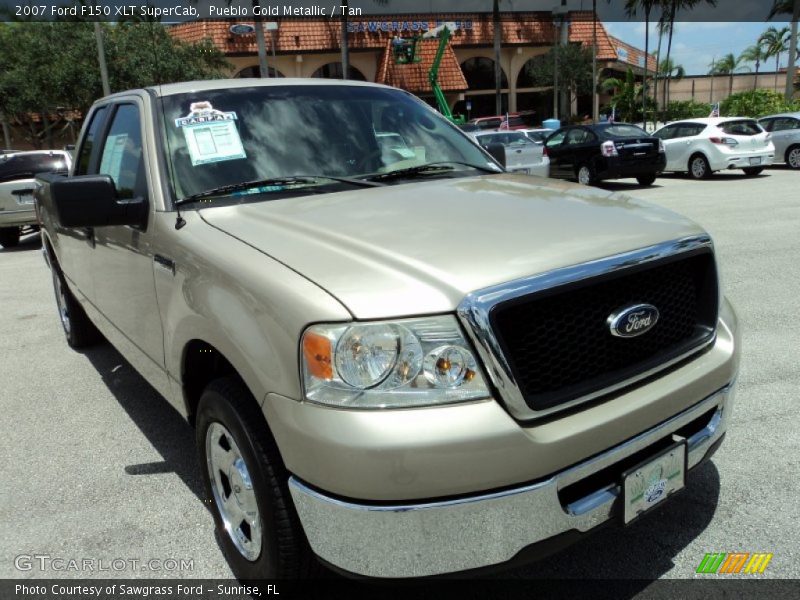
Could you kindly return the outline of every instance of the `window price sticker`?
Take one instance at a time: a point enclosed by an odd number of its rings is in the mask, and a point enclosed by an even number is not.
[[[182,129],[191,161],[193,166],[237,159],[247,158],[236,125],[237,116],[235,112],[224,112],[213,108],[209,101],[191,103],[188,115],[175,119],[175,125]]]

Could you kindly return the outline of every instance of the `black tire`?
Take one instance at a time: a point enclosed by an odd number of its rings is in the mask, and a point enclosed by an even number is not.
[[[795,145],[789,147],[785,154],[785,161],[788,166],[794,169],[800,169],[800,145],[795,144]]]
[[[636,177],[638,184],[644,186],[650,186],[655,182],[656,178],[656,174],[651,174],[649,175],[644,175]]]
[[[701,154],[696,154],[689,158],[688,169],[688,173],[691,178],[698,180],[708,178],[712,173],[707,159]]]
[[[745,174],[745,176],[750,177],[754,177],[758,175],[764,171],[764,167],[754,167],[750,168],[744,168],[743,170]]]
[[[51,271],[58,315],[68,344],[75,349],[91,346],[102,340],[102,336],[86,314],[80,304],[69,289],[57,263],[53,262],[51,266]]]
[[[584,163],[577,166],[575,171],[578,182],[583,185],[595,185],[599,182],[595,171],[591,164],[587,163]]]
[[[210,383],[204,391],[199,402],[196,419],[196,440],[207,501],[213,515],[220,545],[232,570],[238,579],[306,578],[318,575],[321,569],[309,546],[289,493],[287,472],[276,445],[257,403],[241,381],[234,378],[221,378]],[[233,438],[233,447],[227,439],[227,445],[239,451],[254,492],[260,526],[259,554],[253,559],[248,559],[237,546],[226,528],[220,507],[221,493],[227,493],[228,499],[237,493],[236,502],[243,487],[247,493],[247,486],[238,486],[234,477],[225,477],[229,487],[214,494],[216,483],[212,482],[207,439],[210,427],[219,432],[219,425]],[[232,473],[233,465],[227,470]]]
[[[18,245],[20,238],[20,229],[17,227],[10,227],[8,228],[0,228],[0,246],[7,248],[14,247]]]

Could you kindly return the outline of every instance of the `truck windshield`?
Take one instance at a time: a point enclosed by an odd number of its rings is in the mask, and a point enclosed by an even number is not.
[[[456,128],[417,99],[399,90],[365,86],[308,84],[304,85],[276,85],[200,91],[163,97],[165,148],[169,156],[171,182],[176,200],[237,183],[306,176],[313,177],[363,178],[433,163],[449,163],[453,169],[430,172],[430,176],[455,176],[479,174],[481,169],[495,166],[483,152]],[[347,184],[325,181],[326,189],[347,188]],[[248,194],[281,191],[272,188],[248,190]]]

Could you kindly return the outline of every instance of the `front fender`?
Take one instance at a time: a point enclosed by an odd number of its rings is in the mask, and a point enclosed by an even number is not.
[[[202,340],[215,348],[231,363],[255,397],[261,401],[269,391],[300,398],[300,379],[298,365],[298,343],[303,330],[312,322],[349,320],[352,316],[337,300],[318,286],[281,263],[206,223],[195,213],[187,213],[187,226],[178,231],[174,229],[174,217],[157,217],[156,227],[161,228],[165,239],[174,241],[170,255],[175,264],[172,271],[156,266],[154,271],[158,302],[162,315],[165,340],[165,367],[174,385],[181,385],[186,346],[193,340]]]

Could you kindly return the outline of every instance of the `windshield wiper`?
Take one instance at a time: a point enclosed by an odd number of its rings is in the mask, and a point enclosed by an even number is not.
[[[451,165],[460,165],[488,173],[502,173],[501,170],[465,162],[457,161],[437,161],[403,169],[396,170],[383,173],[374,174],[363,178],[369,181],[386,181],[394,179],[408,178],[420,175],[426,175],[454,171],[456,168]]]
[[[179,199],[174,204],[179,206],[210,197],[230,194],[234,192],[260,187],[303,185],[311,185],[324,180],[346,183],[361,187],[378,187],[382,185],[376,182],[350,178],[321,175],[306,176],[299,175],[267,179],[247,181],[217,187]]]

